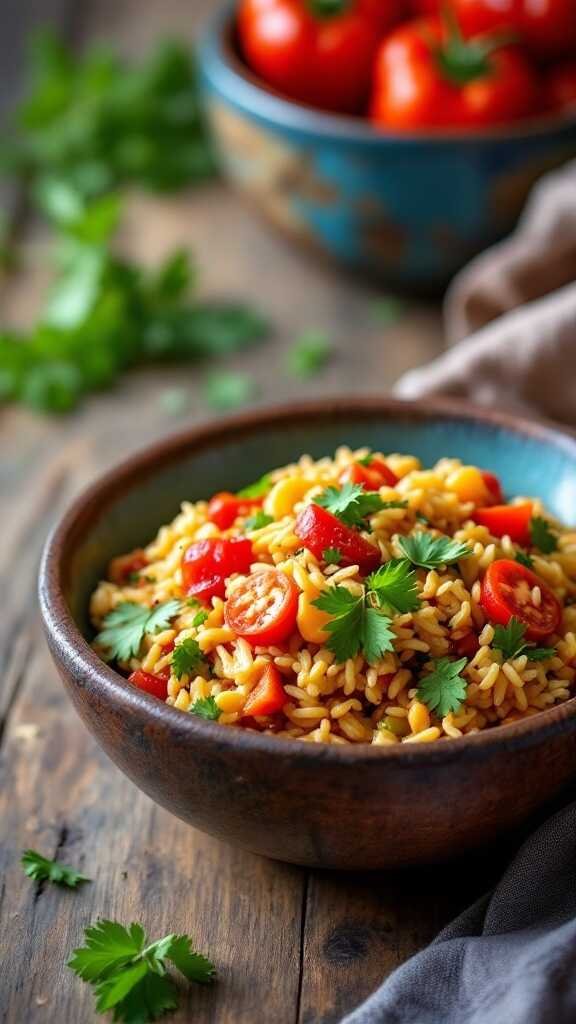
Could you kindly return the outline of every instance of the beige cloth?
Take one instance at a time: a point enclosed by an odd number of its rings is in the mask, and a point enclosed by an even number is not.
[[[534,189],[515,234],[478,257],[458,275],[448,293],[445,305],[446,331],[449,345],[447,352],[428,365],[406,374],[397,384],[394,392],[405,399],[437,394],[466,398],[476,403],[528,414],[536,414],[576,426],[576,162],[543,178]]]

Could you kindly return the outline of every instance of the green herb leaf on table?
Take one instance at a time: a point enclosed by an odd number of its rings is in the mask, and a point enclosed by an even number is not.
[[[550,523],[542,517],[536,516],[531,519],[530,526],[531,541],[533,546],[538,548],[543,554],[549,554],[558,549],[558,540],[556,534],[552,531]]]
[[[337,548],[328,548],[323,551],[322,555],[324,562],[328,565],[339,565],[342,559],[342,555],[341,551]]]
[[[221,372],[213,373],[206,380],[204,392],[207,404],[212,408],[219,411],[232,410],[246,405],[255,397],[256,387],[253,378],[246,373]]]
[[[266,496],[272,488],[273,484],[269,474],[266,474],[255,482],[243,488],[237,492],[237,497],[242,498],[258,498]]]
[[[28,849],[23,852],[21,859],[21,864],[26,875],[38,882],[47,881],[72,888],[76,888],[81,883],[91,881],[88,877],[78,872],[74,869],[57,861],[46,858],[34,850]]]
[[[387,651],[392,651],[395,637],[390,628],[392,620],[389,616],[375,608],[367,607],[365,596],[354,596],[343,586],[328,587],[312,604],[332,617],[324,628],[331,635],[326,645],[336,656],[338,663],[344,663],[348,658],[355,657],[362,649],[369,662],[374,662]]]
[[[314,376],[322,370],[330,360],[332,349],[326,334],[319,331],[311,330],[304,332],[289,351],[287,365],[290,372],[295,376],[303,378]]]
[[[367,493],[361,485],[350,483],[345,483],[342,488],[329,487],[314,499],[315,503],[329,511],[347,525],[352,526],[365,527],[364,519],[382,509],[383,504],[378,494],[371,492]]]
[[[214,697],[210,696],[206,698],[198,698],[189,709],[189,713],[191,713],[207,720],[217,721],[221,713]]]
[[[274,518],[260,510],[258,510],[255,514],[249,517],[245,520],[244,527],[246,531],[253,531],[261,529],[273,522],[274,522]]]
[[[185,675],[190,676],[200,668],[204,661],[204,657],[196,640],[190,637],[188,637],[175,646],[173,650],[171,664],[174,675],[179,679]]]
[[[533,569],[534,565],[534,561],[530,555],[521,551],[517,550],[515,556],[515,561],[529,569]]]
[[[398,544],[406,558],[417,566],[430,569],[452,564],[471,555],[473,550],[467,545],[446,537],[435,537],[424,531],[420,531],[408,536],[398,537]]]
[[[526,626],[516,618],[512,617],[506,627],[499,625],[495,626],[494,631],[493,647],[500,650],[506,660],[512,660],[524,654],[531,661],[545,660],[555,655],[555,648],[545,647],[539,648],[525,641]]]
[[[437,713],[439,718],[443,718],[451,712],[457,712],[465,699],[467,690],[467,683],[461,674],[467,663],[467,658],[452,662],[449,658],[443,658],[434,662],[433,671],[419,682],[417,693],[418,699],[425,703],[429,709]]]
[[[171,619],[180,613],[182,606],[180,601],[173,599],[162,603],[151,609],[132,602],[125,602],[119,605],[106,616],[103,622],[103,628],[95,638],[97,644],[104,649],[107,660],[116,660],[126,662],[137,656],[145,634],[153,634],[169,627]]]
[[[421,605],[418,593],[418,580],[417,575],[410,562],[406,559],[395,559],[386,563],[366,579],[366,586],[370,595],[374,595],[378,607],[387,606],[400,613],[404,613],[415,610]]]

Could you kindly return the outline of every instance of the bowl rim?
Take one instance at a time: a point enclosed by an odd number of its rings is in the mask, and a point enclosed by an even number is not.
[[[349,398],[345,396],[269,406],[183,429],[145,447],[101,474],[71,502],[45,542],[39,573],[39,603],[44,626],[56,663],[62,662],[77,683],[78,675],[87,680],[98,699],[145,720],[146,727],[164,727],[177,742],[203,742],[224,753],[253,751],[294,762],[316,763],[320,760],[340,764],[368,765],[379,759],[385,764],[399,758],[398,765],[444,764],[456,760],[478,759],[496,746],[513,751],[575,728],[576,696],[559,705],[519,721],[455,739],[443,739],[442,743],[376,746],[370,744],[354,746],[282,741],[277,737],[230,728],[186,714],[127,684],[125,678],[97,657],[77,625],[63,595],[67,556],[87,527],[96,522],[116,498],[141,481],[154,476],[157,463],[177,462],[185,453],[216,447],[222,441],[300,420],[330,422],[353,415],[364,420],[378,417],[427,422],[440,418],[495,427],[552,445],[573,457],[576,466],[576,432],[551,422],[530,420],[507,413],[486,410],[452,399],[413,401],[367,395]]]
[[[550,113],[481,129],[470,133],[460,132],[458,128],[406,134],[376,131],[367,118],[324,111],[290,99],[268,85],[247,67],[235,52],[231,40],[234,30],[234,13],[236,5],[232,0],[227,0],[209,19],[201,39],[198,53],[205,77],[212,78],[211,69],[216,67],[219,73],[218,90],[225,83],[225,91],[235,104],[255,115],[288,129],[295,129],[313,138],[320,136],[327,140],[355,142],[366,146],[403,145],[408,148],[424,144],[446,146],[471,146],[486,142],[503,143],[546,136],[549,132],[573,134],[576,124],[576,115]]]

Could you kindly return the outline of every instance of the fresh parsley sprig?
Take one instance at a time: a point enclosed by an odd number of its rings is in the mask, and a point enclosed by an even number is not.
[[[387,606],[400,613],[404,613],[415,610],[420,606],[420,600],[418,594],[418,580],[416,572],[407,559],[393,559],[383,565],[367,578],[366,582],[369,598],[373,598],[378,607]]]
[[[178,991],[168,972],[168,962],[178,969],[189,981],[201,984],[210,984],[215,978],[215,967],[207,958],[193,950],[190,936],[171,934],[150,944],[142,927],[134,922],[127,928],[118,922],[107,920],[100,920],[85,929],[85,945],[74,950],[68,965],[78,976],[93,986],[97,1013],[104,1013],[112,1009],[115,1020],[127,1024],[143,1024],[178,1006]]]
[[[191,713],[206,720],[217,721],[221,713],[214,697],[210,696],[206,698],[198,698],[189,709],[189,713]]]
[[[555,648],[549,647],[538,647],[525,641],[526,626],[513,616],[506,627],[498,624],[495,628],[492,646],[501,651],[506,660],[512,660],[524,654],[531,661],[541,661],[553,657],[555,653]]]
[[[178,679],[185,675],[190,676],[198,670],[204,662],[204,656],[200,648],[198,643],[195,639],[188,637],[175,646],[173,651],[171,664],[174,675]]]
[[[396,636],[391,629],[392,618],[384,612],[368,603],[366,594],[355,596],[346,588],[340,585],[328,588],[312,603],[331,617],[324,629],[330,634],[326,645],[336,656],[338,663],[343,663],[349,658],[354,657],[362,650],[367,661],[371,663],[377,660],[387,651],[394,651],[393,642]]]
[[[451,712],[457,712],[465,699],[467,690],[467,682],[461,675],[467,663],[466,657],[457,661],[452,661],[448,658],[443,658],[435,661],[432,672],[427,676],[421,679],[418,685],[417,695],[419,700],[426,704],[429,709],[437,713],[438,717],[443,718]]]
[[[364,528],[367,517],[382,509],[383,503],[379,495],[373,492],[367,493],[361,485],[350,483],[345,483],[342,488],[330,487],[326,489],[314,499],[315,504],[325,508],[348,526]]]
[[[558,540],[557,536],[552,530],[549,522],[541,516],[534,516],[530,521],[530,533],[532,545],[540,550],[543,554],[549,554],[558,549]]]
[[[78,872],[74,869],[58,861],[49,859],[32,849],[26,849],[21,856],[21,864],[26,875],[38,882],[46,881],[71,888],[76,888],[80,883],[92,881],[88,877]]]
[[[132,602],[125,602],[119,605],[108,614],[103,621],[103,628],[94,640],[103,649],[106,660],[114,660],[125,662],[138,655],[143,638],[147,634],[153,634],[167,628],[171,620],[182,611],[182,603],[173,598],[151,609]]]
[[[444,536],[436,537],[425,531],[419,531],[408,536],[402,536],[398,538],[398,544],[406,558],[416,566],[431,569],[449,565],[468,557],[472,554],[472,549],[467,545]]]

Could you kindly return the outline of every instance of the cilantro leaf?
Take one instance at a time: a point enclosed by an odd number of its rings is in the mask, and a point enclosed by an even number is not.
[[[552,532],[549,522],[542,517],[536,516],[530,520],[530,532],[532,545],[545,554],[548,554],[558,549],[558,542],[556,534]]]
[[[331,346],[325,333],[318,331],[310,330],[303,333],[288,353],[287,368],[295,376],[304,378],[313,376],[320,372],[330,360],[331,352]]]
[[[389,616],[374,608],[369,607],[364,609],[362,628],[362,647],[365,658],[369,663],[373,663],[382,657],[384,653],[394,650],[393,641],[397,638],[390,628],[392,620]]]
[[[361,649],[370,663],[382,656],[384,652],[393,650],[394,635],[390,629],[391,621],[390,617],[375,608],[367,608],[364,596],[355,597],[343,586],[330,587],[312,603],[331,617],[324,628],[330,635],[327,646],[336,656],[338,663],[344,663],[348,658],[355,657]]]
[[[114,1008],[113,1020],[122,1024],[146,1024],[159,1018],[167,1012],[178,1008],[178,992],[174,983],[168,975],[161,975],[149,970],[143,977]],[[104,982],[95,984],[96,996]]]
[[[207,720],[217,721],[221,713],[214,697],[210,696],[206,698],[198,698],[189,709],[189,713],[191,713]]]
[[[389,501],[383,501],[381,507],[383,510],[392,509],[405,509],[409,507],[408,501],[404,500],[391,500]]]
[[[106,616],[103,622],[103,628],[94,641],[105,650],[106,660],[128,661],[138,654],[144,635],[148,633],[152,634],[168,627],[170,620],[180,612],[182,606],[180,601],[173,599],[156,606],[152,609],[130,602],[121,603]]]
[[[205,610],[201,610],[195,616],[192,623],[193,627],[198,627],[204,624],[209,616],[209,612]]]
[[[215,967],[206,957],[192,950],[190,937],[186,935],[170,935],[163,942],[162,958],[168,958],[188,980],[202,984],[211,983],[215,976]]]
[[[366,579],[366,585],[370,594],[374,594],[379,607],[386,605],[401,613],[416,610],[420,604],[418,593],[418,580],[416,572],[407,559],[393,559],[383,565]]]
[[[274,522],[274,517],[264,513],[260,508],[256,513],[245,520],[244,527],[246,531],[253,531],[261,529],[273,522]]]
[[[205,398],[208,405],[215,410],[226,410],[238,408],[247,404],[255,397],[256,389],[255,383],[252,377],[246,373],[230,372],[221,371],[210,375],[206,381],[205,390]]]
[[[436,712],[441,719],[451,712],[457,712],[465,699],[467,690],[467,681],[460,675],[467,663],[467,658],[452,662],[449,658],[443,658],[434,662],[433,671],[419,682],[417,693],[418,699],[425,703],[429,709]]]
[[[325,508],[347,525],[365,527],[364,519],[381,509],[383,504],[378,494],[373,492],[367,493],[361,485],[346,482],[341,489],[333,487],[326,488],[319,496],[314,499],[315,504]]]
[[[258,498],[266,496],[272,488],[273,484],[270,474],[265,474],[257,481],[243,488],[237,492],[237,497],[242,498]]]
[[[57,884],[64,885],[70,888],[76,888],[80,883],[91,881],[88,877],[78,872],[74,869],[57,861],[48,859],[32,849],[26,849],[21,856],[21,864],[26,875],[38,882],[47,881]]]
[[[200,666],[205,659],[196,640],[190,637],[188,637],[174,647],[171,664],[174,675],[179,679],[184,675],[192,675]]]
[[[146,938],[143,928],[135,922],[127,928],[118,922],[102,919],[85,929],[85,946],[74,949],[68,966],[85,981],[93,982],[103,977],[108,976],[122,968],[140,954],[144,948]]]
[[[341,551],[337,548],[325,548],[322,554],[323,561],[328,565],[339,565],[342,559],[342,555]]]
[[[543,647],[539,648],[525,642],[526,626],[513,616],[506,627],[499,625],[495,626],[492,646],[500,650],[506,660],[512,660],[524,654],[531,661],[545,660],[555,655],[555,648]]]
[[[530,555],[519,550],[517,550],[515,556],[515,561],[524,566],[533,570],[534,562]]]
[[[469,557],[472,553],[471,548],[467,545],[446,537],[435,537],[424,531],[419,531],[411,535],[399,537],[398,543],[404,555],[415,565],[430,569],[451,564],[463,558]]]

